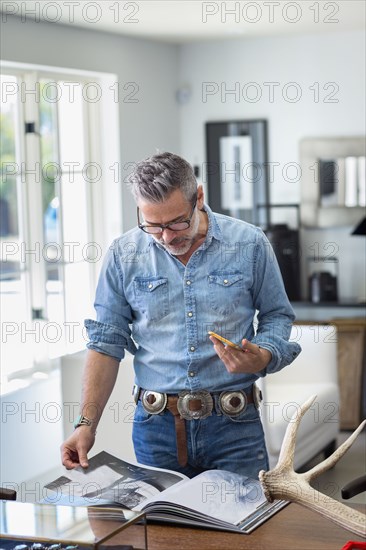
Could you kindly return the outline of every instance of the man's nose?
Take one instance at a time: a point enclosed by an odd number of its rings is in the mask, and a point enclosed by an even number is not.
[[[164,228],[162,232],[162,236],[163,240],[166,244],[168,244],[174,240],[176,236],[176,231],[173,230],[169,228]]]

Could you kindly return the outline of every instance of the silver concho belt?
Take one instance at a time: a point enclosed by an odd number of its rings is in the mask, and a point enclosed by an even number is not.
[[[210,393],[204,390],[193,392],[186,390],[179,393],[178,396],[177,407],[181,417],[187,420],[198,419],[202,419],[206,418],[212,414],[213,406],[213,399]]]
[[[242,390],[224,391],[220,393],[212,394],[205,390],[193,391],[185,390],[176,395],[170,395],[156,391],[146,390],[135,387],[134,391],[134,395],[136,403],[140,399],[145,410],[150,414],[160,414],[172,404],[176,404],[177,410],[181,418],[188,420],[203,419],[211,415],[214,408],[214,395],[217,395],[218,407],[222,413],[231,417],[237,416],[247,408],[248,404],[253,403],[258,409],[261,399],[261,393],[254,383],[252,391],[249,394]]]

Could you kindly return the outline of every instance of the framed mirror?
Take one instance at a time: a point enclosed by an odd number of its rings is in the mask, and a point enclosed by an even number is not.
[[[366,198],[366,187],[365,166],[366,142],[364,136],[345,136],[343,137],[329,137],[303,138],[300,143],[300,155],[302,175],[301,184],[301,222],[303,227],[338,227],[358,224],[365,214]]]

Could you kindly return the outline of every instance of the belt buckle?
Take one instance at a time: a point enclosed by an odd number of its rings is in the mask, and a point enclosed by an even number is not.
[[[165,393],[158,392],[146,390],[143,393],[141,400],[144,408],[148,413],[153,414],[158,414],[162,412],[166,408],[167,402],[167,394]]]
[[[247,407],[247,397],[244,391],[239,390],[237,391],[224,391],[220,394],[219,399],[220,407],[223,413],[229,416],[234,417],[238,415],[244,411]]]
[[[260,405],[263,399],[262,392],[258,386],[254,383],[253,386],[253,398],[254,404],[257,410],[260,408]]]
[[[137,405],[138,399],[139,399],[140,387],[136,384],[134,384],[133,387],[132,393],[133,399],[136,405]]]
[[[177,408],[180,414],[181,418],[188,420],[197,419],[202,419],[206,418],[211,415],[213,408],[213,400],[211,395],[208,391],[204,390],[192,392],[185,390],[178,394]],[[201,400],[201,408],[197,410],[190,410],[190,402],[193,400]]]

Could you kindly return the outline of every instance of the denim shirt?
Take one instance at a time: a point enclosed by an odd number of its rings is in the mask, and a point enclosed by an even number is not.
[[[146,389],[176,394],[183,389],[216,391],[244,388],[251,385],[258,377],[277,371],[292,362],[301,350],[297,343],[288,341],[295,316],[286,294],[277,262],[270,244],[262,230],[243,221],[214,213],[205,205],[209,223],[205,240],[184,265],[155,241],[153,237],[137,228],[133,229],[114,241],[105,257],[96,292],[95,306],[97,320],[86,319],[85,324],[89,337],[88,348],[121,360],[127,350],[134,355],[136,384]],[[207,331],[213,331],[237,343],[246,338],[271,352],[272,358],[268,366],[259,373],[229,373],[217,355]]]

